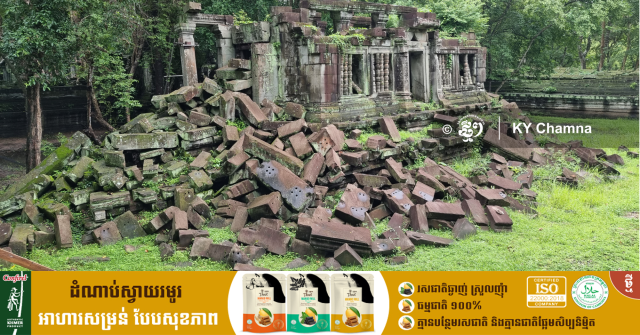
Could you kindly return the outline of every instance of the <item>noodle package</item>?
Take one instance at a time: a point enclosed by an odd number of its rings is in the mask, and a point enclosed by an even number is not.
[[[282,331],[286,330],[285,303],[285,295],[286,279],[284,275],[280,274],[257,273],[253,274],[244,274],[243,279],[243,331],[259,333]]]
[[[331,277],[332,290],[331,296],[332,300],[331,331],[346,333],[352,333],[370,331],[374,331],[373,316],[373,275],[369,274],[345,273],[335,274]]]
[[[306,333],[326,331],[330,331],[330,299],[329,295],[330,285],[330,276],[327,274],[289,274],[289,290],[287,304],[287,331],[302,333]]]

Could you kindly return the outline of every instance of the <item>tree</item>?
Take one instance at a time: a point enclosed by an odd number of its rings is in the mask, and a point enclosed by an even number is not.
[[[73,1],[65,0],[6,0],[0,11],[0,55],[4,57],[12,72],[16,77],[23,90],[25,98],[25,109],[27,117],[27,150],[26,167],[28,171],[40,164],[41,160],[42,122],[41,91],[49,89],[51,85],[65,81],[70,64],[72,39],[71,38],[72,26],[69,9]]]

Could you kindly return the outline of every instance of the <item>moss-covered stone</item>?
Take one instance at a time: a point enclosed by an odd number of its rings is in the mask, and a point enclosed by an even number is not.
[[[84,173],[91,167],[94,162],[94,160],[90,158],[85,156],[80,158],[76,164],[66,175],[67,180],[75,184],[79,181],[84,178]]]
[[[138,134],[113,134],[109,135],[111,145],[118,150],[135,150],[154,149],[163,148],[167,149],[176,148],[179,144],[178,135],[174,132],[159,132],[161,133]]]

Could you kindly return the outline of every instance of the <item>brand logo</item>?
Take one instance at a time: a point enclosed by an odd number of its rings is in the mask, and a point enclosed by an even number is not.
[[[2,274],[2,281],[0,281],[0,296],[4,299],[6,308],[3,307],[0,316],[0,322],[3,326],[0,329],[0,334],[10,334],[17,335],[30,333],[30,328],[31,320],[30,316],[31,312],[31,281],[27,272],[11,272]]]
[[[7,274],[3,275],[3,281],[10,281],[14,283],[20,281],[27,281],[28,277],[27,278],[27,274],[21,275],[17,275],[11,276]]]
[[[260,290],[259,295],[262,297],[268,296],[269,295],[269,291],[265,290]]]
[[[313,291],[305,290],[304,295],[306,297],[312,297],[313,295]]]
[[[602,306],[606,301],[609,294],[609,290],[607,284],[599,277],[591,275],[587,275],[580,278],[575,282],[572,288],[572,296],[575,303],[583,309],[596,309]]]
[[[355,297],[357,295],[357,291],[354,291],[350,290],[347,292],[347,296],[350,297]]]
[[[465,116],[458,121],[458,134],[463,137],[463,142],[473,142],[474,138],[479,136],[483,132],[484,126],[484,121],[478,117],[474,115],[470,114]]]

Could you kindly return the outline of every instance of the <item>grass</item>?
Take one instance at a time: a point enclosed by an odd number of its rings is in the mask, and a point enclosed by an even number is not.
[[[364,257],[364,267],[344,266],[346,271],[422,271],[426,270],[491,271],[580,271],[639,270],[638,242],[639,222],[637,217],[639,190],[639,159],[631,159],[616,149],[621,143],[631,150],[638,151],[638,121],[628,120],[567,119],[534,117],[535,122],[580,123],[593,125],[593,132],[589,135],[558,136],[561,140],[582,139],[585,146],[604,148],[607,154],[619,153],[625,159],[625,165],[617,167],[621,174],[620,178],[608,182],[598,172],[590,171],[602,181],[591,179],[574,189],[547,179],[557,172],[558,165],[534,169],[535,182],[532,189],[538,193],[537,217],[507,210],[514,223],[512,233],[497,233],[479,230],[478,234],[446,248],[419,246],[408,257],[408,263],[401,265],[388,265],[383,257]],[[81,247],[76,241],[72,249],[56,250],[51,248],[33,250],[27,258],[57,270],[127,270],[166,270],[223,271],[230,270],[229,265],[205,260],[189,260],[189,250],[177,251],[169,260],[161,261],[153,236],[121,241],[111,246],[101,247],[95,244]],[[287,264],[298,256],[292,252],[282,256],[267,254],[253,264],[275,270],[283,270]],[[477,166],[486,162],[486,157],[477,154],[469,158],[452,162],[450,166],[468,177]],[[236,236],[227,228],[206,228],[215,244],[227,240],[235,241]],[[77,256],[106,257],[112,258],[107,262],[68,263],[68,258]],[[310,264],[295,271],[309,271],[317,269],[325,260],[317,256],[305,258]],[[430,230],[431,234],[452,239],[451,231]],[[377,223],[376,234],[386,230],[388,219]],[[126,253],[123,247],[128,244],[138,247],[133,253]],[[190,266],[177,266],[190,261]],[[22,270],[17,265],[10,270]]]

